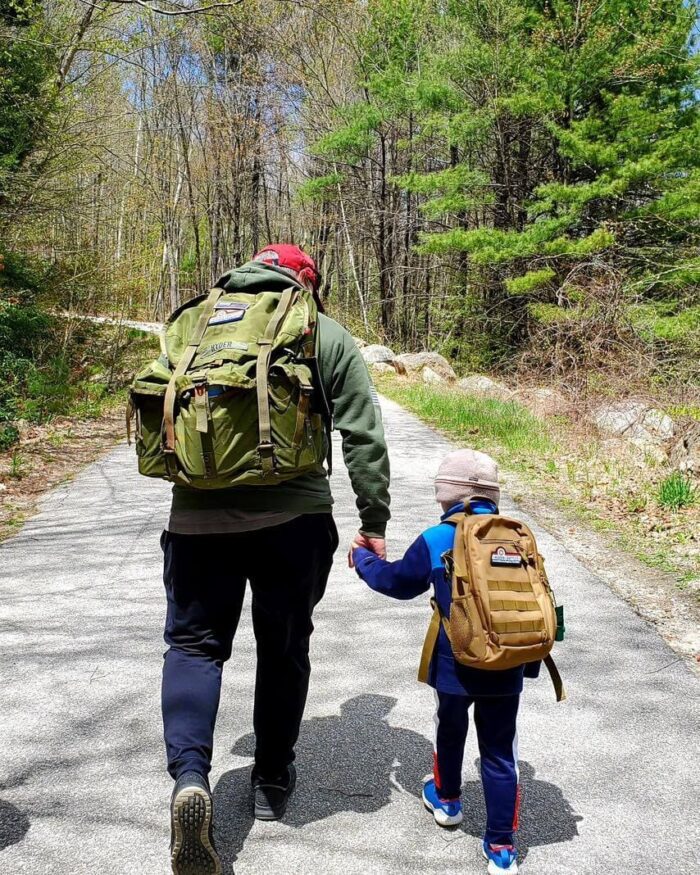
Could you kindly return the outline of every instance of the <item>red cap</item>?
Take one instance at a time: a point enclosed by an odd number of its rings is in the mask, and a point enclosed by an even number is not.
[[[272,244],[263,248],[253,257],[253,261],[265,263],[292,271],[301,282],[310,281],[315,292],[318,288],[320,279],[314,260],[310,256],[297,246],[289,244]]]

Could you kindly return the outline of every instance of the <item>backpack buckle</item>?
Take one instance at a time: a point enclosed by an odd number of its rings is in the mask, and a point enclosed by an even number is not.
[[[272,473],[275,466],[275,445],[271,442],[262,442],[258,444],[258,449],[264,474]]]

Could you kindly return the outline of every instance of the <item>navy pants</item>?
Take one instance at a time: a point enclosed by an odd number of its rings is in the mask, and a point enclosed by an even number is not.
[[[463,756],[469,725],[469,707],[474,704],[474,720],[480,753],[481,773],[487,813],[485,840],[493,844],[512,844],[513,833],[517,828],[519,803],[520,799],[517,744],[517,716],[520,695],[470,697],[436,691],[434,774],[439,797],[444,800],[457,800],[461,793]]]
[[[164,580],[167,597],[167,614],[164,638],[169,647],[165,654],[162,682],[162,707],[168,771],[175,779],[190,769],[206,776],[210,768],[223,665],[231,656],[233,640],[241,613],[247,580],[251,583],[253,627],[257,646],[257,667],[253,721],[256,740],[255,761],[257,774],[273,780],[282,776],[293,757],[305,706],[310,675],[309,642],[313,629],[312,612],[324,594],[338,538],[331,514],[302,515],[285,524],[244,533],[205,535],[186,535],[164,532],[161,541],[164,554]]]

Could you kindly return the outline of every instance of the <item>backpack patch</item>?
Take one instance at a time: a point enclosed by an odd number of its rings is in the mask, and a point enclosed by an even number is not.
[[[215,312],[208,322],[208,326],[213,326],[231,323],[241,321],[244,317],[250,305],[242,302],[220,302],[215,305]]]
[[[500,546],[491,553],[491,566],[518,566],[522,564],[522,556],[516,551],[507,551],[505,547]]]

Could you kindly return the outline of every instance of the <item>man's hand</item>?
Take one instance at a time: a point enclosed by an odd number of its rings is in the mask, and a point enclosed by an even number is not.
[[[374,553],[381,559],[386,559],[386,542],[385,538],[369,537],[359,531],[354,538],[349,550],[348,559],[348,564],[350,568],[354,567],[352,555],[354,548],[362,547]]]

